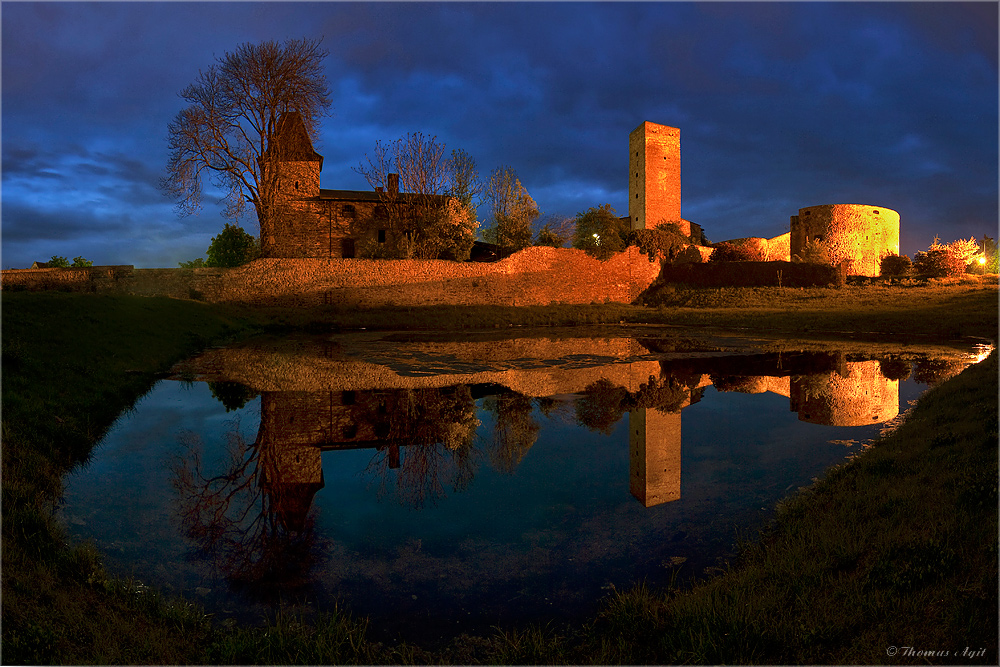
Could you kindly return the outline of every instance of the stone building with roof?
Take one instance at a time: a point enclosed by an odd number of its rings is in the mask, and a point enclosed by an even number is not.
[[[445,208],[452,198],[442,195],[421,195],[399,192],[399,174],[388,174],[386,187],[367,191],[321,189],[319,184],[324,157],[315,151],[302,118],[296,113],[287,113],[280,120],[275,144],[281,146],[277,203],[279,214],[272,233],[267,234],[262,230],[261,246],[263,257],[282,258],[354,258],[363,254],[378,255],[378,246],[391,247],[413,236],[415,213],[428,204]]]

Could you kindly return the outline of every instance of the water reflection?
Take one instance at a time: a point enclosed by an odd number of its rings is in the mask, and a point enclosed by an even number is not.
[[[731,546],[734,529],[759,520],[761,510],[843,458],[846,450],[828,445],[833,438],[869,438],[915,396],[906,378],[937,382],[976,360],[967,351],[950,349],[864,353],[856,348],[761,351],[756,344],[646,337],[464,341],[387,341],[373,335],[325,339],[291,339],[210,351],[175,368],[174,379],[205,381],[228,422],[222,435],[191,431],[163,446],[173,456],[169,471],[173,499],[162,504],[178,521],[189,550],[186,563],[202,562],[253,599],[267,603],[299,597],[328,601],[345,594],[359,613],[407,617],[483,615],[488,627],[508,613],[523,619],[525,611],[580,610],[602,596],[602,586],[662,575],[665,564],[688,558],[696,574]],[[209,586],[193,576],[177,586]]]
[[[464,384],[438,388],[302,391],[261,391],[260,428],[252,445],[230,433],[228,470],[211,476],[202,471],[196,449],[188,446],[189,456],[173,472],[186,532],[208,552],[229,554],[222,567],[234,578],[258,580],[276,575],[270,552],[309,552],[311,524],[308,515],[314,494],[324,487],[321,451],[368,448],[376,450],[365,470],[381,498],[392,494],[401,503],[417,509],[469,486],[484,456],[496,471],[511,474],[536,442],[541,426],[532,416],[536,407],[555,404],[552,398],[534,398],[497,384]],[[893,356],[864,360],[838,351],[689,357],[655,361],[629,361],[610,372],[575,392],[575,422],[607,436],[627,413],[629,426],[629,493],[647,508],[681,498],[682,410],[701,401],[705,388],[750,394],[772,393],[789,398],[789,408],[804,422],[838,427],[885,423],[899,415],[899,380],[910,376],[915,363]],[[258,392],[235,381],[216,381],[211,389],[227,410],[240,408]],[[922,360],[916,362],[916,375],[927,381],[942,381],[964,368],[962,360]],[[491,437],[476,447],[476,398],[484,398],[483,408],[492,415]],[[592,375],[593,364],[584,364],[560,378],[569,388]],[[634,387],[642,373],[653,371],[633,392],[619,381]],[[657,351],[657,341],[646,341],[646,350]],[[331,358],[331,346],[323,345],[323,357]],[[293,575],[284,571],[282,581]]]

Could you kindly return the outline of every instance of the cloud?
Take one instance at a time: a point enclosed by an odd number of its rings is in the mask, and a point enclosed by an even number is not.
[[[196,226],[175,218],[156,186],[167,162],[166,126],[183,105],[176,94],[217,58],[243,41],[323,36],[335,112],[321,128],[317,149],[325,156],[323,188],[368,189],[353,168],[381,141],[420,131],[474,156],[484,177],[496,166],[511,165],[543,211],[564,216],[606,203],[627,208],[627,134],[644,120],[681,127],[684,216],[703,224],[710,239],[767,234],[801,206],[848,200],[894,208],[903,215],[903,236],[965,235],[997,221],[997,9],[994,3],[109,3],[13,3],[5,6],[2,26],[4,246],[33,232],[19,220],[34,210],[40,242],[55,232],[70,237],[135,221],[134,252],[173,263],[172,238],[145,234],[144,226],[176,231],[179,245],[200,225],[213,233],[224,221],[210,205]]]

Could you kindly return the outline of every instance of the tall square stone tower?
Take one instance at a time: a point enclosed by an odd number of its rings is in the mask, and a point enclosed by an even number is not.
[[[682,220],[681,213],[680,129],[657,124],[646,121],[629,134],[629,213],[632,229],[652,228],[661,221],[678,222]]]

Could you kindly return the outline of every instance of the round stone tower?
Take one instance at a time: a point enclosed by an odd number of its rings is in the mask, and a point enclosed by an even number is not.
[[[807,241],[822,241],[834,263],[848,261],[847,274],[852,275],[879,276],[882,256],[899,253],[899,214],[893,210],[877,206],[858,204],[834,204],[814,206],[800,209],[798,215],[791,216],[790,233],[790,255],[800,254]]]

